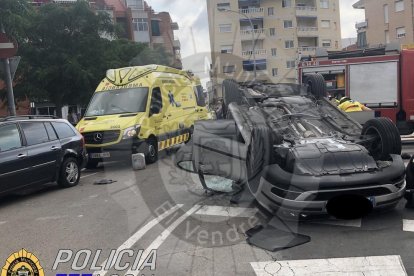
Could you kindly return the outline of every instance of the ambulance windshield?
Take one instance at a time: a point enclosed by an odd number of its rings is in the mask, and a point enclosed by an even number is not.
[[[147,103],[149,88],[130,88],[128,89],[123,89],[111,90],[100,92],[95,93],[91,101],[85,116],[99,116],[119,114],[128,113],[132,113],[145,112]]]

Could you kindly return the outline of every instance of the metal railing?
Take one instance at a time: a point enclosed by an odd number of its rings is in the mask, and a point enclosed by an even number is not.
[[[262,56],[267,54],[267,50],[265,49],[256,49],[256,51],[255,49],[253,53],[253,50],[242,51],[242,56],[252,56],[254,54],[258,56]]]
[[[306,47],[299,47],[298,50],[302,52],[311,52],[316,51],[317,47],[316,46],[312,47],[308,47],[310,46]]]
[[[266,34],[266,29],[255,29],[253,30],[250,29],[246,30],[241,30],[240,33],[242,36],[251,36],[253,31],[254,35],[262,35]]]
[[[243,14],[250,15],[248,14],[261,13],[264,15],[264,8],[260,7],[256,8],[252,8],[244,9],[239,9],[239,12]]]
[[[317,11],[317,8],[316,7],[308,6],[296,6],[296,10],[301,11]]]
[[[297,30],[301,32],[313,32],[318,31],[318,27],[310,27],[301,26],[297,27]]]

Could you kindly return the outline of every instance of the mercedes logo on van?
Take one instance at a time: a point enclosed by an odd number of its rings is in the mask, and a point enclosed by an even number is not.
[[[103,135],[102,133],[97,133],[94,135],[94,139],[97,143],[98,142],[102,141]]]

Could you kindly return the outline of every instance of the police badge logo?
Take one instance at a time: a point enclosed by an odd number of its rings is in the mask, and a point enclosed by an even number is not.
[[[29,252],[23,249],[10,255],[2,269],[0,276],[44,276],[44,272],[37,257],[33,254]]]

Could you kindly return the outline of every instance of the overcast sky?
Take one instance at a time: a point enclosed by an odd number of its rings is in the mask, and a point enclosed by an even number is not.
[[[210,45],[209,41],[208,24],[206,5],[206,0],[147,0],[148,4],[152,6],[156,12],[165,11],[169,12],[175,22],[178,22],[180,29],[176,34],[181,43],[182,49],[182,56],[183,58],[191,56],[197,53],[209,52]],[[358,0],[340,0],[342,34],[342,38],[356,37],[355,23],[364,20],[364,11],[353,9],[352,4]],[[188,68],[188,64],[184,66]],[[194,38],[194,44],[192,37]]]

